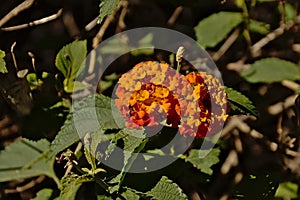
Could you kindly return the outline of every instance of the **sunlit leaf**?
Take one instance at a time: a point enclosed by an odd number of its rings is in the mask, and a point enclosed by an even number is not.
[[[279,186],[276,191],[275,196],[275,197],[280,198],[289,199],[293,199],[298,198],[298,184],[290,182],[283,182],[285,183],[280,183]]]
[[[235,12],[218,12],[220,13],[213,14],[199,22],[199,23],[194,29],[196,34],[197,42],[202,46],[205,48],[208,47],[214,47],[220,42],[225,39],[230,32],[243,21],[243,17],[241,13]]]
[[[112,197],[108,197],[104,195],[98,195],[97,198],[97,200],[112,200]]]
[[[228,101],[230,102],[230,109],[236,113],[234,114],[251,114],[255,116],[257,115],[257,111],[255,107],[252,102],[253,101],[250,101],[248,97],[245,96],[241,93],[231,88],[227,88],[225,89],[228,97]]]
[[[284,80],[300,80],[300,67],[294,63],[274,57],[275,58],[267,58],[259,60],[251,64],[250,68],[242,72],[241,71],[241,76],[249,82],[251,83],[255,83],[262,82],[267,83],[280,82]]]
[[[38,192],[37,191],[36,197],[31,200],[47,200],[51,198],[53,191],[52,189],[46,188],[44,189],[43,189]]]
[[[58,198],[62,199],[75,200],[78,189],[81,187],[82,183],[92,181],[92,178],[88,176],[83,175],[83,176],[76,177],[72,175],[68,175],[68,176],[62,178],[61,183],[61,190],[60,197]]]
[[[204,150],[194,149],[191,150],[188,157],[187,157],[186,161],[191,163],[202,172],[208,174],[208,175],[212,175],[213,171],[211,168],[211,166],[219,162],[219,158],[220,150],[219,148],[214,148],[210,150]],[[203,159],[201,155],[201,154],[206,154],[207,154]],[[207,151],[208,151],[208,155],[207,152]]]
[[[51,155],[55,155],[61,151],[65,149],[76,142],[87,133],[96,131],[99,129],[105,130],[110,129],[117,129],[122,128],[118,126],[122,123],[123,118],[116,113],[119,113],[111,102],[111,99],[103,95],[94,95],[86,98],[81,101],[74,104],[73,109],[67,118],[63,126],[55,138],[51,145]],[[112,114],[113,112],[117,115],[114,118]],[[115,120],[120,122],[117,124]]]
[[[98,22],[101,23],[106,16],[112,14],[117,7],[120,1],[121,0],[101,0],[100,7],[100,11],[99,18]]]
[[[284,3],[284,8],[285,20],[288,21],[294,20],[297,14],[297,10],[296,9],[292,4],[288,3]],[[282,7],[278,7],[282,9],[279,9],[279,10],[282,14],[283,10]]]
[[[57,68],[61,71],[65,78],[64,85],[67,88],[72,88],[73,82],[82,71],[84,69],[83,64],[87,54],[87,48],[86,44],[87,44],[86,40],[81,40],[83,41],[75,41],[63,47],[58,53],[56,57],[55,64]]]
[[[146,193],[146,194],[153,197],[154,199],[165,200],[175,199],[178,200],[184,200],[188,199],[187,197],[182,191],[180,187],[165,176],[164,175],[152,190]]]
[[[134,192],[130,190],[126,190],[126,191],[122,193],[122,195],[124,198],[130,200],[128,199],[133,200],[139,200],[139,195],[138,195]],[[118,200],[120,199],[119,197]]]
[[[266,23],[263,22],[250,19],[249,26],[250,31],[262,34],[263,35],[264,35],[268,33],[269,33],[270,29],[270,25]]]
[[[50,177],[57,181],[57,179],[53,168],[53,164],[56,157],[47,158],[47,154],[49,150],[50,143],[45,139],[40,140],[36,142],[31,141],[26,139],[23,139],[14,143],[13,143],[0,152],[0,182],[23,179],[36,176],[45,175]]]
[[[6,64],[3,58],[5,57],[5,52],[1,50],[0,51],[0,73],[7,73],[8,72],[6,66]]]
[[[138,153],[140,153],[143,149],[147,141],[148,140],[145,140],[144,130],[126,129],[124,129],[120,131],[120,132],[116,134],[118,138],[122,139],[124,143],[124,160],[123,167],[120,174],[113,179],[110,183],[112,183],[117,184],[109,189],[111,192],[118,191],[128,171],[131,167],[137,157]],[[112,148],[110,151],[114,151],[112,147],[110,147],[111,145],[115,146],[115,144],[111,144],[108,148]],[[136,153],[134,154],[131,153]]]

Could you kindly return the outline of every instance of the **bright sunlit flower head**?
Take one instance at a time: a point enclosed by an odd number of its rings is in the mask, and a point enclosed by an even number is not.
[[[130,71],[122,75],[118,83],[115,102],[120,112],[125,119],[127,128],[155,127],[161,124],[168,125],[174,128],[179,128],[179,132],[186,137],[188,135],[193,137],[200,138],[217,133],[222,127],[228,116],[227,111],[228,102],[224,88],[218,79],[204,72],[197,73],[193,72],[185,76],[180,74],[166,64],[150,61],[139,63]]]
[[[197,138],[201,138],[215,134],[221,130],[225,121],[228,117],[228,105],[227,96],[224,87],[219,80],[213,76],[208,74],[204,72],[192,72],[185,76],[188,81],[193,87],[193,95],[198,104],[196,108],[190,107],[188,104],[186,112],[181,116],[189,118],[184,122],[182,123],[179,130],[183,135],[188,134],[192,136]],[[201,112],[196,118],[194,115],[195,112]]]

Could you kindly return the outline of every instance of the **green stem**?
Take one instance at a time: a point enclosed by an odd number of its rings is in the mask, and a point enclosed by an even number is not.
[[[177,64],[177,68],[176,71],[179,72],[180,72],[181,67],[181,63],[178,62]]]
[[[127,164],[123,167],[122,171],[122,175],[120,179],[119,185],[119,189],[127,173],[136,159],[138,155],[138,153],[142,151],[146,145],[149,139],[147,137],[137,148],[134,152],[134,155],[128,159],[128,160]]]

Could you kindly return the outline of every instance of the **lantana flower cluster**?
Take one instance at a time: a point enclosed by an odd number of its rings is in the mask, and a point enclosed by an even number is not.
[[[163,123],[174,128],[179,128],[180,133],[185,136],[189,135],[193,137],[200,138],[214,134],[222,128],[224,122],[227,118],[227,97],[224,88],[218,79],[203,72],[198,73],[192,72],[185,77],[168,66],[168,64],[151,61],[139,63],[130,71],[122,75],[117,85],[115,103],[120,112],[124,117],[126,122],[126,126],[130,128],[153,127]]]

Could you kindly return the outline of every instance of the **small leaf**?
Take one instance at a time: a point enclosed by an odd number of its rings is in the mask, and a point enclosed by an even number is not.
[[[275,194],[275,197],[279,198],[290,199],[294,199],[298,198],[298,184],[290,182],[283,182],[285,183],[280,183]]]
[[[125,199],[132,200],[139,200],[139,195],[138,195],[134,192],[130,190],[126,190],[126,191],[122,193],[122,195]],[[117,199],[119,200],[119,198]]]
[[[103,95],[96,95],[98,94],[87,97],[79,102],[74,103],[72,112],[68,115],[66,120],[63,126],[55,138],[51,145],[51,156],[55,155],[61,151],[65,149],[76,142],[88,132],[93,132],[99,129],[105,130],[110,129],[120,129],[119,125],[123,123],[123,119],[121,115],[117,115],[118,112],[115,107],[111,102],[111,99]],[[113,111],[117,116],[113,117],[112,115]],[[115,120],[120,123],[116,124]]]
[[[7,73],[8,72],[6,66],[6,64],[3,58],[5,57],[5,52],[1,50],[0,51],[0,73]]]
[[[100,11],[98,23],[101,23],[106,16],[112,14],[116,8],[117,8],[120,1],[121,0],[101,0],[100,7]]]
[[[97,200],[112,200],[112,198],[110,197],[108,197],[104,195],[98,195],[97,198]]]
[[[56,157],[51,157],[51,159],[47,159],[47,155],[49,148],[50,143],[45,139],[35,142],[25,139],[23,139],[14,143],[13,143],[0,152],[0,182],[23,179],[32,177],[37,176],[44,175],[48,176],[52,178],[59,184],[53,168],[53,164]]]
[[[182,191],[180,187],[165,176],[163,176],[153,189],[152,189],[146,193],[147,195],[151,196],[155,199],[164,200],[184,200],[188,199],[187,197]]]
[[[250,31],[258,33],[264,35],[268,33],[269,33],[270,29],[270,25],[266,23],[263,22],[250,19],[249,27]]]
[[[199,23],[194,29],[196,34],[197,42],[205,48],[208,47],[214,47],[220,42],[225,39],[230,32],[243,21],[243,17],[241,13],[233,12],[218,12],[220,13],[213,14],[199,22]]]
[[[102,93],[104,91],[108,89],[112,86],[113,86],[114,82],[113,84],[113,81],[100,80],[99,84],[100,88],[100,92]]]
[[[118,133],[116,137],[122,139],[124,143],[124,162],[123,167],[120,174],[113,179],[110,183],[116,183],[118,184],[110,188],[110,192],[118,191],[127,173],[133,164],[137,157],[140,152],[142,151],[146,144],[148,140],[146,138],[145,140],[144,130],[128,129],[125,128]],[[114,148],[109,146],[108,148],[112,148]],[[109,151],[113,151],[113,149],[112,150]],[[116,142],[118,141],[113,141]],[[134,153],[136,154],[131,154]]]
[[[63,186],[59,189],[61,189],[60,198],[61,199],[75,200],[78,189],[81,187],[82,183],[87,182],[89,182],[93,180],[92,178],[85,175],[77,177],[72,176],[74,175],[69,175],[67,176],[62,178],[61,182],[61,186]]]
[[[117,54],[121,55],[126,53],[129,52],[132,47],[129,46],[127,41],[125,40],[121,37],[117,37],[109,40],[107,40],[109,41],[104,44],[106,45],[102,47],[100,51],[102,55],[103,54]]]
[[[215,148],[210,150],[206,150],[192,149],[189,154],[189,155],[186,160],[186,161],[191,163],[198,169],[200,169],[200,171],[209,175],[212,175],[213,171],[211,168],[211,166],[219,162],[219,158],[220,150],[219,148]],[[201,153],[207,154],[204,158],[201,158],[200,154],[203,154]],[[207,153],[207,151],[209,151],[208,155]]]
[[[225,88],[228,98],[229,103],[230,101],[230,109],[238,114],[251,114],[255,116],[257,116],[257,111],[255,107],[251,101],[245,96],[239,92],[231,88]]]
[[[282,8],[283,7],[279,6],[279,10],[280,12],[285,14],[285,20],[288,21],[294,20],[297,15],[297,11],[295,7],[292,4],[288,3],[284,3],[284,13]]]
[[[299,66],[291,62],[277,58],[267,58],[259,60],[252,64],[250,68],[241,72],[241,76],[249,82],[252,83],[256,83],[260,82],[267,83],[280,82],[284,80],[300,80],[300,70]]]
[[[31,200],[46,200],[51,199],[53,191],[52,189],[46,188],[44,189],[43,189],[38,192],[37,191],[36,197]]]
[[[58,53],[56,57],[55,64],[57,68],[61,71],[65,78],[64,85],[68,88],[72,88],[72,83],[82,71],[84,69],[83,65],[87,54],[87,48],[86,44],[87,44],[86,40],[81,40],[83,41],[75,41],[63,47]]]

